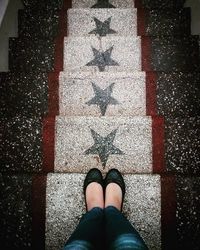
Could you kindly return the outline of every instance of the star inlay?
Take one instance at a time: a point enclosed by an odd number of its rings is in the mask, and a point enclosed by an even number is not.
[[[109,3],[109,0],[97,0],[97,3],[90,8],[116,8],[116,7]]]
[[[112,29],[110,29],[111,17],[109,18],[103,22],[101,22],[101,21],[94,17],[94,20],[96,25],[96,29],[92,30],[89,34],[93,34],[97,35],[98,34],[100,36],[106,36],[108,34],[113,34],[118,33]]]
[[[113,88],[115,83],[112,83],[110,86],[103,90],[98,86],[96,84],[92,83],[92,85],[95,95],[90,101],[86,102],[86,104],[90,105],[95,104],[93,105],[98,105],[100,108],[102,116],[104,116],[106,112],[107,108],[109,104],[112,105],[116,105],[120,103],[114,98],[111,95],[113,91]]]
[[[111,54],[113,49],[113,45],[112,47],[105,51],[106,52],[101,52],[96,49],[92,47],[93,52],[94,56],[94,59],[86,64],[86,66],[98,66],[100,72],[104,71],[106,66],[119,66],[119,64],[111,58]]]
[[[86,155],[94,154],[95,155],[99,155],[103,168],[105,168],[109,155],[115,154],[122,155],[124,154],[120,149],[113,145],[114,140],[118,129],[115,130],[105,137],[103,137],[91,129],[92,136],[94,141],[94,145],[87,150],[85,152]]]

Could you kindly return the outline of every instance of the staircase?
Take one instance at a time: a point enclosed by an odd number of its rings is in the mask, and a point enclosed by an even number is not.
[[[0,219],[2,249],[39,249],[54,250],[61,249],[67,239],[73,231],[85,209],[82,187],[85,175],[90,168],[98,167],[104,174],[114,166],[124,174],[127,190],[124,206],[124,213],[139,231],[150,249],[200,249],[199,205],[200,197],[200,149],[200,84],[200,67],[198,37],[190,35],[190,9],[183,7],[184,1],[117,0],[78,0],[34,1],[24,0],[25,9],[19,11],[19,38],[10,38],[9,68],[10,72],[0,72],[1,112],[1,121],[0,131],[2,142],[0,146],[1,158],[1,196],[0,209],[2,215]]]

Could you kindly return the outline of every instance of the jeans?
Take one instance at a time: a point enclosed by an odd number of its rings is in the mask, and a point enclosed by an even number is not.
[[[106,207],[108,208],[102,209],[97,207],[92,209],[83,216],[80,221],[79,224],[67,242],[63,250],[106,250],[104,249],[113,250],[127,250],[125,249],[134,250],[149,250],[139,234],[130,223],[119,210],[112,206]]]

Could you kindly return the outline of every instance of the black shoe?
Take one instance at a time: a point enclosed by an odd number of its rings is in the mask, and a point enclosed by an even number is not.
[[[120,186],[120,187],[122,191],[122,202],[121,209],[122,209],[125,193],[125,183],[123,178],[120,172],[116,169],[111,169],[107,174],[105,180],[104,179],[105,190],[107,186],[107,185],[111,183],[115,183]]]
[[[99,183],[102,187],[104,190],[104,181],[102,176],[101,171],[96,168],[92,168],[94,169],[90,169],[86,176],[85,181],[84,179],[84,184],[83,191],[84,189],[84,194],[85,196],[87,186],[91,183],[94,182],[95,182]]]

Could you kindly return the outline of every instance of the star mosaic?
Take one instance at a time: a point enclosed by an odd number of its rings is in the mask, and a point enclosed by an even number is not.
[[[104,116],[106,112],[108,105],[116,105],[120,103],[116,100],[116,99],[111,96],[113,91],[113,86],[114,88],[115,83],[113,83],[110,85],[105,89],[104,90],[102,89],[94,83],[92,83],[92,85],[95,95],[90,101],[86,102],[86,104],[90,106],[91,105],[96,105],[100,107],[101,112],[102,116]]]
[[[110,28],[111,20],[112,17],[110,17],[106,20],[103,22],[102,22],[96,18],[94,16],[95,25],[96,23],[96,28],[90,32],[89,33],[89,34],[93,34],[98,35],[102,37],[102,36],[106,36],[108,34],[114,34],[118,33],[114,30]]]
[[[96,66],[98,67],[100,72],[101,72],[105,71],[105,67],[108,66],[119,66],[119,64],[111,58],[111,55],[113,50],[113,46],[104,52],[102,52],[92,47],[93,55],[94,55],[94,59],[87,63],[86,66]]]
[[[91,155],[89,154],[95,155],[99,155],[103,168],[105,168],[109,157],[111,155],[124,155],[123,151],[122,151],[113,144],[114,140],[115,140],[116,134],[118,129],[117,129],[113,131],[105,137],[104,137],[100,135],[92,129],[91,128],[91,133],[94,141],[94,145],[84,152],[87,155]]]

